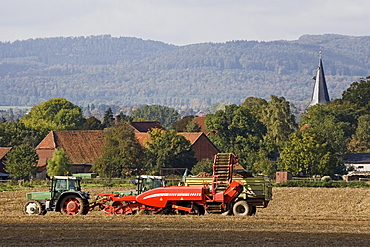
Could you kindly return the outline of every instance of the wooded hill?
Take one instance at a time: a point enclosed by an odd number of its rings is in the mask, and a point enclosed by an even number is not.
[[[294,41],[276,41],[268,42],[246,41],[232,41],[224,43],[205,43],[182,46],[169,45],[162,42],[124,37],[116,38],[108,35],[103,36],[43,38],[11,42],[0,42],[0,105],[35,105],[54,97],[63,97],[80,106],[86,106],[91,103],[125,105],[156,104],[182,109],[186,108],[203,109],[212,104],[224,102],[240,104],[249,96],[268,99],[272,95],[282,96],[297,106],[303,108],[307,106],[312,95],[316,70],[318,65],[319,51],[323,52],[322,56],[330,97],[339,98],[344,90],[353,82],[370,75],[370,36],[358,37],[335,35],[305,35]]]

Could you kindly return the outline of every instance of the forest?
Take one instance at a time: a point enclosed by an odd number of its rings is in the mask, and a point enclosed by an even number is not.
[[[81,37],[63,37],[31,39],[11,42],[0,42],[0,106],[32,106],[56,97],[65,98],[82,107],[93,104],[98,105],[102,104],[123,106],[161,105],[180,110],[191,108],[197,111],[218,103],[239,104],[249,97],[269,99],[271,95],[279,95],[301,110],[305,110],[311,98],[314,83],[312,79],[316,71],[321,50],[329,94],[332,99],[340,98],[343,91],[352,83],[370,74],[370,36],[358,37],[328,34],[326,35],[303,35],[298,40],[265,42],[242,40],[223,43],[204,43],[181,46],[177,46],[161,42],[130,37],[113,37],[108,35]]]

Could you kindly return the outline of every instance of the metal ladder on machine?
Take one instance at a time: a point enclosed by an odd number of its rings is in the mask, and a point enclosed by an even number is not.
[[[225,191],[232,181],[233,166],[236,162],[235,156],[233,154],[229,153],[218,153],[215,157],[213,165],[213,177],[212,186],[213,194]],[[213,205],[211,204],[207,206],[207,211],[213,213],[221,213],[221,205],[217,204]]]

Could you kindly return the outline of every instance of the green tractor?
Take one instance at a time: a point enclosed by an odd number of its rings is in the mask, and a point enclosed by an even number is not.
[[[90,197],[88,193],[81,191],[80,183],[81,179],[80,177],[62,176],[54,176],[51,181],[51,187],[49,192],[31,192],[26,194],[27,203],[25,205],[24,210],[25,214],[32,215],[43,215],[47,213],[47,211],[56,211],[61,213],[65,215],[83,215],[88,213],[88,208],[89,204],[88,200]]]

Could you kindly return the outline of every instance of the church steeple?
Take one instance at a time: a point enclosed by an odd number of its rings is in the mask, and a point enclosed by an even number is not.
[[[321,53],[320,51],[319,65],[317,71],[317,73],[315,79],[315,84],[311,102],[308,106],[312,106],[318,104],[323,104],[329,101],[330,101],[329,95],[328,93],[324,72],[323,66],[322,64]]]

